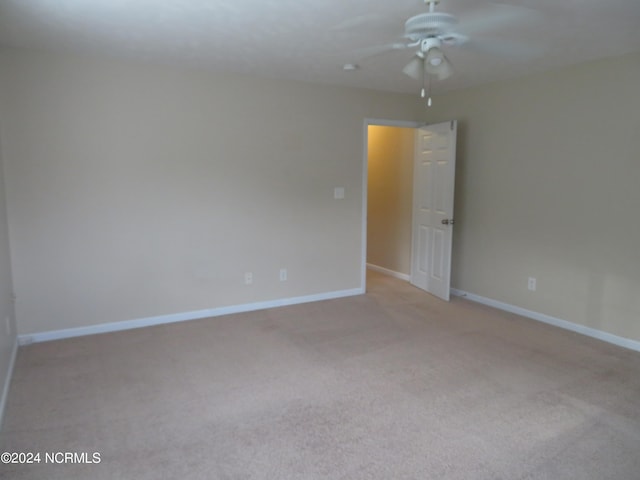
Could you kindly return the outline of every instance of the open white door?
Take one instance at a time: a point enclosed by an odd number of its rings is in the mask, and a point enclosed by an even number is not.
[[[450,294],[451,247],[452,243],[456,145],[457,121],[453,121],[419,128],[416,133],[414,168],[413,216],[411,284],[448,301]]]

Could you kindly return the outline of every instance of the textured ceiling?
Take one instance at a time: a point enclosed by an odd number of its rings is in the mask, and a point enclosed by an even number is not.
[[[412,51],[397,51],[365,58],[364,48],[402,40],[403,23],[409,16],[426,11],[423,0],[0,0],[0,45],[53,50],[96,53],[185,64],[217,70],[400,92],[417,92],[420,84],[400,72],[412,55]],[[531,47],[526,55],[501,56],[452,47],[444,49],[455,69],[454,77],[434,84],[434,91],[441,92],[523,75],[599,58],[640,51],[640,0],[510,0],[501,3],[527,8],[539,15],[474,33],[473,39],[498,42],[502,46],[523,45]],[[479,0],[442,0],[436,9],[454,14],[463,22],[494,11],[497,5]],[[342,64],[359,63],[360,68],[352,72],[342,71]]]

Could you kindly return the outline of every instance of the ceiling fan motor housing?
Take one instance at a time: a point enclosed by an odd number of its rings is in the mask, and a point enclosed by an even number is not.
[[[441,41],[436,37],[429,37],[422,40],[421,39],[420,48],[420,52],[425,54],[429,52],[431,49],[435,48],[439,48],[441,45]]]
[[[405,23],[405,37],[413,41],[421,40],[425,38],[438,36],[450,31],[452,26],[457,23],[457,19],[452,14],[437,12],[429,12],[410,17]]]

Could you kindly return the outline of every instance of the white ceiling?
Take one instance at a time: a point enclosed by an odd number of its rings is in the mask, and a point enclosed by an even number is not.
[[[412,55],[411,51],[397,51],[367,58],[358,49],[401,41],[404,21],[412,15],[426,11],[423,0],[0,0],[0,45],[94,53],[181,63],[218,70],[401,92],[416,92],[420,85],[400,72]],[[477,53],[454,47],[444,48],[456,71],[453,77],[434,85],[434,90],[442,92],[546,70],[593,59],[640,51],[640,0],[503,0],[505,4],[529,8],[541,15],[493,29],[478,36],[486,41],[499,40],[504,45],[525,44],[534,48],[527,56],[505,57]],[[497,5],[481,0],[442,0],[436,10],[455,14],[462,21],[482,12],[493,12]],[[342,64],[356,62],[362,67],[353,72],[342,71]]]

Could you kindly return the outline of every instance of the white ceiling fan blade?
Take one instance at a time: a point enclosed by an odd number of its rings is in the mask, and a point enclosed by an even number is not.
[[[418,80],[422,80],[425,68],[424,60],[416,55],[403,69],[402,72],[406,75],[413,79]]]
[[[520,42],[492,39],[475,39],[464,42],[463,47],[479,53],[484,53],[516,60],[523,58],[529,59],[537,56],[543,53],[544,49],[538,45],[528,44]]]
[[[392,44],[380,45],[356,50],[350,53],[356,56],[361,60],[393,51],[404,50],[409,46],[403,43],[393,43]]]
[[[542,18],[540,13],[534,10],[525,7],[499,4],[492,4],[491,8],[484,9],[464,18],[462,18],[456,27],[456,31],[468,36],[472,36],[481,33],[485,33],[497,29],[506,25],[511,26],[517,26],[525,23],[534,22]]]

